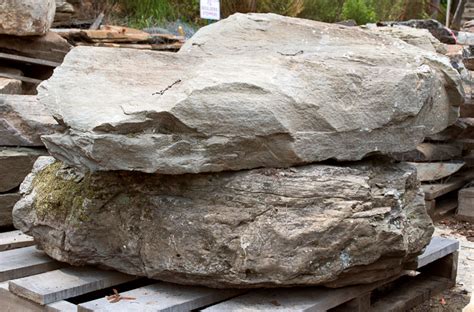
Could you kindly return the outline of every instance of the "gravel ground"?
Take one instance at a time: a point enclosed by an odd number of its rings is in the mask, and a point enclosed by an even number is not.
[[[433,297],[428,301],[421,305],[410,310],[414,312],[437,312],[441,311],[446,312],[455,312],[462,311],[464,307],[468,304],[474,291],[474,224],[466,222],[459,221],[450,216],[448,216],[435,223],[436,230],[434,235],[457,239],[460,243],[461,248],[459,254],[457,281],[457,285],[453,288]]]

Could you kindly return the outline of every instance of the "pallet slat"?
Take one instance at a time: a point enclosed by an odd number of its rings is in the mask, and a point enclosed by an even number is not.
[[[188,311],[206,306],[229,298],[243,293],[245,291],[233,290],[221,290],[202,287],[183,286],[162,282],[125,292],[120,295],[135,298],[134,300],[122,300],[116,303],[112,304],[105,298],[101,298],[90,302],[79,304],[78,311],[89,312],[111,311],[122,312],[135,312],[173,311],[175,312]]]
[[[432,238],[430,244],[426,248],[423,254],[418,257],[418,268],[425,266],[454,252],[459,249],[459,242],[455,240],[436,236]]]
[[[31,246],[22,248],[4,251],[0,252],[0,282],[32,275],[37,274],[56,269],[62,266],[62,264],[51,259],[43,251],[36,250],[35,246]]]
[[[451,279],[431,276],[418,276],[403,288],[403,286],[399,287],[393,292],[386,296],[382,299],[372,305],[370,311],[377,312],[404,312],[420,304],[429,299],[433,295],[451,287],[452,283]]]
[[[23,311],[34,312],[38,311],[45,312],[43,311],[54,312],[73,312],[77,311],[77,306],[71,303],[65,301],[61,301],[51,304],[44,306],[44,307],[26,299],[24,299],[13,294],[8,290],[8,282],[0,283],[0,294],[1,312],[14,312]]]
[[[85,267],[70,267],[18,279],[9,281],[9,289],[12,293],[43,305],[70,298],[98,290],[121,284],[136,279],[136,277],[117,272]]]
[[[35,64],[52,67],[57,67],[61,65],[61,63],[53,62],[51,61],[34,58],[21,56],[12,54],[4,53],[0,52],[0,59],[6,59],[11,60],[24,62],[28,63]]]
[[[0,233],[0,251],[3,251],[13,249],[30,246],[34,245],[34,241],[33,237],[24,234],[20,231],[16,230],[18,231],[13,231],[2,233]]]

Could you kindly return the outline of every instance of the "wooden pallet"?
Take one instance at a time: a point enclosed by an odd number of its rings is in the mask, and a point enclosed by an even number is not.
[[[15,237],[16,241],[0,240],[0,271],[0,299],[2,311],[149,311],[244,311],[403,311],[426,300],[435,293],[453,286],[456,278],[458,241],[438,237],[434,237],[424,253],[418,257],[418,267],[416,275],[407,271],[403,275],[384,282],[333,289],[318,287],[274,289],[240,290],[221,290],[202,287],[184,286],[140,278],[116,272],[84,267],[73,267],[54,261],[33,246],[23,247],[32,243],[29,237],[17,233],[4,233],[4,237]],[[106,296],[113,294],[113,289],[117,289],[123,299],[115,303],[109,302]],[[380,290],[391,287],[395,290],[379,295]],[[405,283],[400,288],[399,283]]]
[[[458,191],[461,189],[474,178],[474,171],[470,169],[466,171],[452,176],[446,179],[445,183],[426,184],[422,184],[422,188],[425,194],[426,208],[429,215],[435,220],[448,213],[455,210],[458,206]]]

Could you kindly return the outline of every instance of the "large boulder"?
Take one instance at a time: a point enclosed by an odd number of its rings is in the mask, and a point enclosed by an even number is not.
[[[43,35],[48,31],[52,24],[54,17],[56,5],[55,4],[55,0],[2,0],[0,3],[0,34],[6,34],[20,36]]]
[[[25,180],[20,189],[24,197],[15,205],[13,214],[15,226],[35,238],[36,242],[53,258],[76,265],[100,265],[131,274],[185,284],[196,284],[214,287],[247,287],[305,285],[339,286],[372,282],[394,276],[404,268],[411,268],[416,257],[429,242],[433,228],[425,209],[423,193],[419,186],[414,169],[408,165],[371,162],[341,165],[311,165],[285,169],[257,169],[249,171],[182,175],[161,175],[132,172],[113,172],[85,173],[64,166],[50,157],[42,157],[35,163],[33,171]]]
[[[359,160],[369,154],[411,151],[428,135],[439,132],[455,121],[463,96],[459,75],[444,56],[418,48],[397,39],[356,28],[267,14],[236,14],[227,19],[203,28],[176,54],[120,49],[79,47],[72,50],[50,80],[39,86],[39,99],[68,128],[65,132],[42,137],[51,154],[69,164],[95,171],[126,170],[175,174],[237,170],[261,167],[285,167],[330,159],[345,160]]]

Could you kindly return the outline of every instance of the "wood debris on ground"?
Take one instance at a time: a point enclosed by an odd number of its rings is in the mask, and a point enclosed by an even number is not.
[[[136,300],[136,298],[132,297],[123,296],[115,289],[113,289],[114,294],[109,296],[106,296],[106,298],[109,302],[110,303],[116,303],[121,301],[122,300]]]
[[[71,44],[77,46],[96,46],[103,47],[124,48],[141,49],[165,51],[178,51],[184,43],[184,37],[167,34],[150,34],[140,30],[127,27],[108,25],[103,25],[98,30],[88,29],[53,29],[53,31],[63,37]]]

